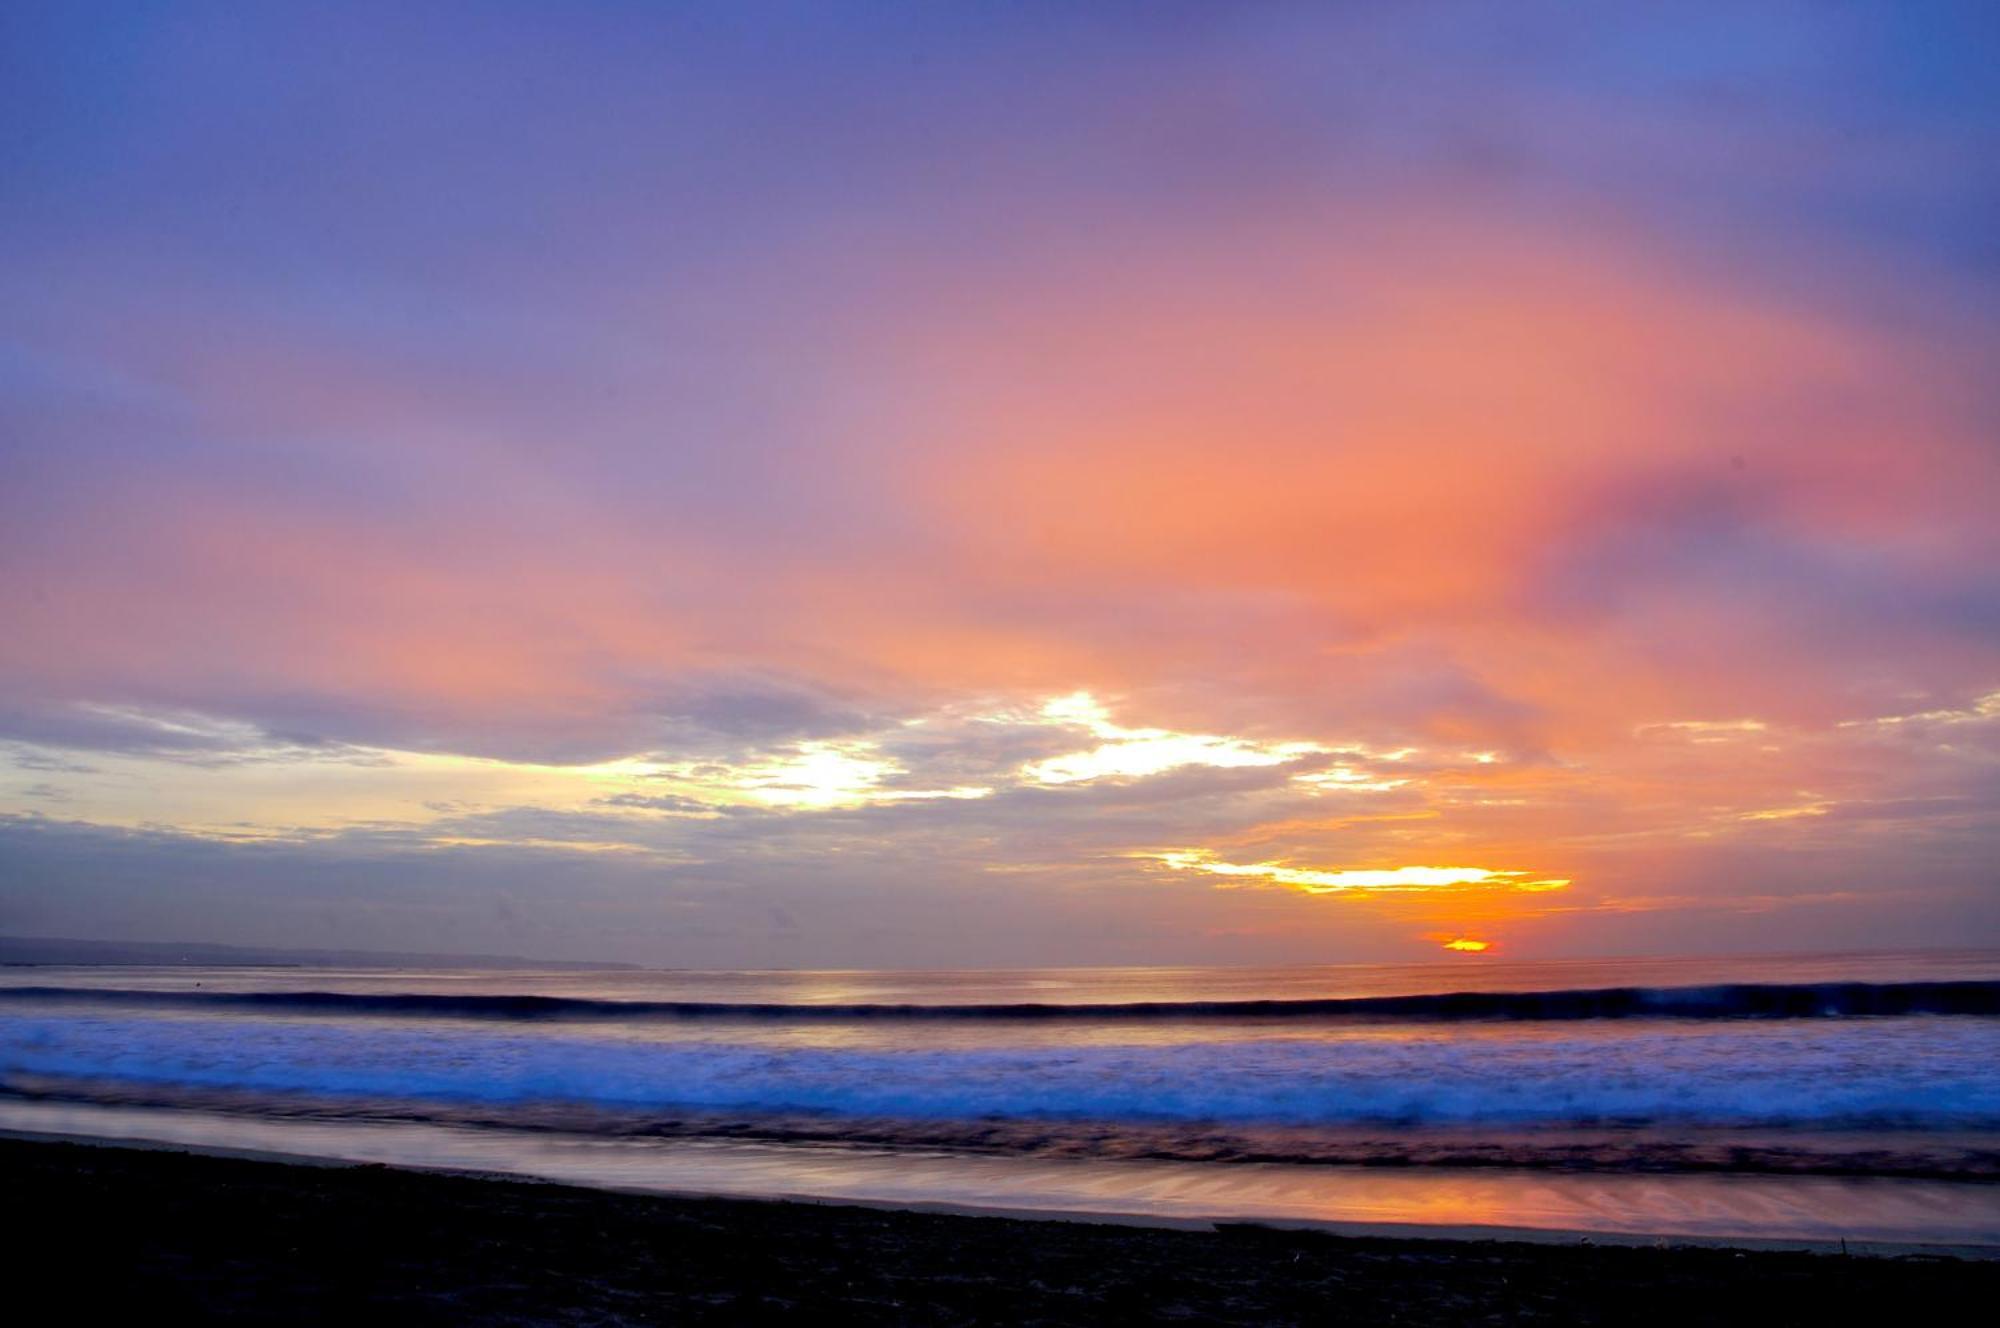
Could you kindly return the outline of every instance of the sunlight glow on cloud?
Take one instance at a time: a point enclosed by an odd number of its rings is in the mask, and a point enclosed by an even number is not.
[[[728,804],[747,802],[785,810],[826,810],[900,801],[943,799],[975,799],[989,796],[993,790],[981,785],[919,790],[885,786],[885,782],[905,773],[903,766],[882,757],[872,742],[807,741],[796,744],[792,749],[743,764],[711,762],[635,763],[642,772],[667,784],[674,792],[702,801]]]
[[[92,705],[82,712],[140,738],[135,750],[94,750],[17,743],[0,748],[0,800],[32,785],[46,769],[59,772],[65,811],[100,824],[134,827],[167,823],[203,837],[238,840],[308,835],[368,824],[428,825],[471,813],[516,807],[600,816],[609,832],[620,824],[721,816],[731,807],[809,813],[913,801],[979,799],[994,791],[979,785],[905,786],[896,782],[910,773],[868,741],[806,741],[772,748],[734,760],[670,760],[651,755],[580,764],[557,764],[360,745],[288,743],[247,722],[187,713]],[[574,838],[544,843],[526,835],[506,841],[445,833],[431,839],[438,845],[490,845],[504,842],[577,851],[630,846],[625,840]]]
[[[1022,771],[1032,781],[1052,785],[1079,783],[1109,777],[1142,777],[1189,766],[1232,768],[1275,766],[1329,750],[1310,741],[1263,745],[1245,739],[1204,734],[1178,733],[1163,729],[1122,727],[1111,720],[1108,710],[1086,691],[1049,700],[1038,713],[1045,722],[1083,729],[1101,741],[1095,748],[1028,763]]]
[[[1354,892],[1385,893],[1447,889],[1455,887],[1484,886],[1534,892],[1563,889],[1571,883],[1563,879],[1528,879],[1531,873],[1474,867],[1408,866],[1384,869],[1325,870],[1294,868],[1271,862],[1245,864],[1222,861],[1206,850],[1188,849],[1141,855],[1155,859],[1171,869],[1196,871],[1226,877],[1251,879],[1315,894]]]

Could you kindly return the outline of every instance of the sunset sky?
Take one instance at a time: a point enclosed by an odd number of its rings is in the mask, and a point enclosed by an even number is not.
[[[0,10],[0,933],[491,952],[703,966],[1376,961],[2000,944],[2000,5],[1885,4],[9,4]]]

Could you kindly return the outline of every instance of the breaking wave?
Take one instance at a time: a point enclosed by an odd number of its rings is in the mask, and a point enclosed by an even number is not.
[[[316,1019],[258,1021],[57,1015],[0,1019],[0,1085],[36,1078],[239,1091],[314,1099],[374,1099],[465,1104],[569,1103],[602,1109],[950,1120],[1214,1121],[1309,1126],[1372,1124],[1522,1126],[1670,1124],[1820,1129],[2000,1129],[2000,1021],[1937,1018],[1777,1024],[1627,1025],[1615,1036],[1578,1026],[1498,1035],[1231,1040],[1164,1046],[1058,1044],[997,1047],[777,1047],[740,1043],[653,1041],[523,1029],[348,1024]]]
[[[1406,1022],[1668,1019],[1764,1020],[1931,1015],[2000,1016],[2000,980],[1871,983],[1737,984],[1669,988],[1627,987],[1519,992],[1478,992],[1316,999],[1000,1004],[770,1003],[605,1000],[554,996],[408,993],[163,991],[92,988],[22,987],[0,989],[0,1003],[120,1006],[270,1014],[477,1019],[505,1021],[718,1020],[819,1022],[902,1021],[1116,1021],[1240,1019],[1392,1020]]]

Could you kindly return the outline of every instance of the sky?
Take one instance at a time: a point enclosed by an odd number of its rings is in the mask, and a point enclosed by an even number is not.
[[[1475,4],[14,3],[0,7],[0,933],[475,952],[713,967],[1384,962],[2000,945],[2000,9],[1986,3]]]

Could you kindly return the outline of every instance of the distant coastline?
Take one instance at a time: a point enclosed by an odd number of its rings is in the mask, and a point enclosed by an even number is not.
[[[0,967],[89,966],[114,967],[158,966],[162,967],[407,968],[579,970],[636,970],[638,966],[603,962],[547,960],[517,955],[466,954],[239,946],[205,942],[142,941],[112,941],[46,937],[0,936]]]

